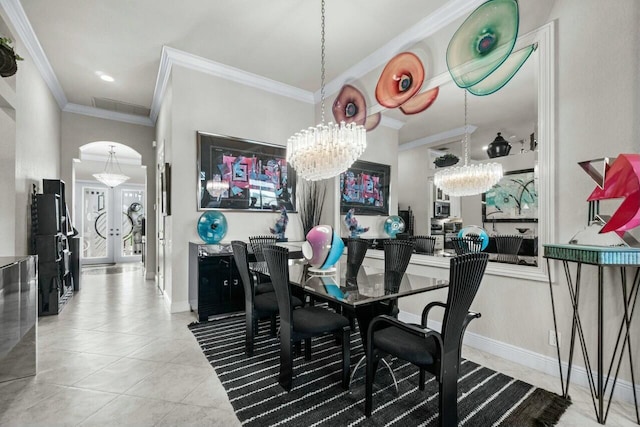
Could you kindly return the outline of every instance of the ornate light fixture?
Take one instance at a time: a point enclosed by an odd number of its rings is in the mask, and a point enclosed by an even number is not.
[[[302,130],[289,138],[287,142],[287,162],[291,164],[296,171],[297,175],[306,180],[315,181],[335,177],[346,170],[362,155],[366,148],[366,131],[364,127],[353,122],[348,124],[343,121],[339,125],[331,122],[325,125],[325,0],[321,1],[321,105],[322,121],[317,126]]]
[[[123,174],[121,170],[120,166],[115,156],[114,146],[110,144],[109,156],[106,163],[105,168],[103,172],[98,174],[93,174],[96,180],[112,188],[117,186],[125,182],[131,178]],[[116,165],[119,173],[116,172],[115,167]]]
[[[451,196],[455,197],[475,195],[483,193],[487,191],[501,179],[503,175],[502,165],[498,163],[491,163],[469,164],[469,134],[467,124],[467,92],[465,88],[465,132],[463,141],[464,151],[464,166],[459,166],[449,167],[435,173],[434,178],[434,184],[445,193]]]
[[[229,183],[226,181],[222,181],[220,174],[214,175],[212,180],[208,180],[206,183],[206,189],[212,197],[219,198],[223,193],[229,189]]]

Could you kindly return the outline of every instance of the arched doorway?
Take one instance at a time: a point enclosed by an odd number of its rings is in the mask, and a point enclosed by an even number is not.
[[[141,165],[141,155],[126,145],[110,141],[98,141],[80,146],[80,159],[74,159],[73,167],[75,220],[81,239],[80,261],[82,265],[110,263],[143,262],[145,249],[145,233],[147,213],[146,201],[146,167]],[[110,187],[98,181],[93,175],[104,171],[110,150],[114,151],[118,171],[130,178],[126,182],[114,187]]]

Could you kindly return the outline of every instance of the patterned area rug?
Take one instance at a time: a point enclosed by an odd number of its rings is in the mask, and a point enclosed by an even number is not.
[[[434,377],[427,377],[426,389],[422,392],[418,390],[418,368],[398,359],[389,359],[398,383],[399,391],[396,395],[393,380],[381,363],[377,374],[373,400],[374,411],[371,418],[364,417],[364,369],[360,368],[349,392],[340,387],[341,367],[341,352],[332,336],[313,339],[312,360],[307,362],[301,355],[295,358],[293,390],[287,394],[276,381],[279,368],[279,346],[277,338],[269,336],[267,322],[261,322],[253,357],[249,358],[244,354],[244,314],[202,323],[188,325],[210,363],[216,371],[242,424],[250,426],[379,426],[385,425],[414,426],[438,426],[438,384]],[[536,426],[555,425],[570,403],[555,394],[465,360],[461,365],[458,389],[459,426]],[[353,333],[351,338],[352,358],[352,369],[363,354],[359,334]]]

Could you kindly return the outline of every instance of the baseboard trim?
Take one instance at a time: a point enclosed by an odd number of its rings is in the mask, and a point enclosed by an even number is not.
[[[556,357],[551,357],[471,332],[466,332],[463,343],[468,346],[519,364],[546,374],[559,378],[558,363]],[[618,379],[616,385],[613,396],[614,400],[633,403],[633,384],[629,381]],[[589,389],[587,371],[584,367],[573,365],[571,376],[571,384],[580,386]],[[420,324],[421,320],[419,316],[408,312],[400,311],[398,318],[406,322]],[[440,331],[441,322],[429,320],[427,327]],[[562,366],[565,376],[569,365],[563,360]],[[640,384],[635,384],[636,391],[640,396]],[[606,394],[607,398],[610,392],[608,387]]]

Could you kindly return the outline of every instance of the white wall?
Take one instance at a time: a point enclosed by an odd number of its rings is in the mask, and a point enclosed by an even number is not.
[[[173,100],[171,116],[171,137],[167,139],[165,158],[172,166],[172,202],[173,210],[170,221],[171,237],[167,244],[171,250],[172,276],[164,278],[172,282],[170,296],[172,312],[188,310],[188,241],[200,241],[196,231],[196,224],[201,212],[197,211],[196,190],[197,181],[196,162],[196,130],[283,145],[290,135],[313,124],[313,106],[305,103],[176,66],[172,71]],[[269,234],[269,227],[275,223],[277,214],[271,213],[237,212],[225,212],[229,229],[224,241],[247,239],[249,235]],[[291,240],[302,240],[302,235],[297,214],[291,214],[286,236]]]
[[[0,121],[3,127],[0,133],[3,138],[2,147],[7,150],[2,156],[2,164],[8,168],[1,173],[7,180],[2,180],[8,202],[0,211],[2,221],[13,226],[13,232],[3,228],[2,239],[6,237],[8,241],[2,244],[0,254],[9,256],[29,254],[30,246],[29,242],[30,230],[30,212],[32,185],[36,184],[38,192],[42,190],[42,178],[60,178],[60,111],[56,102],[33,62],[22,42],[11,28],[5,25],[8,20],[1,9],[2,32],[13,39],[15,49],[25,60],[18,62],[18,70],[15,76],[3,80],[1,93],[9,99],[10,106],[3,100],[4,111],[0,114],[9,114]]]
[[[640,129],[638,118],[640,110],[640,84],[638,78],[640,59],[640,32],[636,31],[640,18],[640,1],[622,0],[613,5],[597,0],[590,0],[578,3],[570,0],[557,0],[552,11],[551,19],[557,19],[556,36],[556,100],[557,104],[556,131],[556,197],[554,201],[557,234],[556,242],[565,243],[586,224],[587,208],[586,199],[595,186],[577,165],[578,161],[639,151]],[[472,308],[482,313],[482,318],[472,323],[469,331],[549,357],[555,357],[555,349],[548,344],[548,331],[554,329],[548,283],[490,275],[486,275]],[[582,275],[583,286],[580,301],[589,349],[595,351],[597,298],[596,269],[585,266]],[[605,291],[605,356],[611,352],[616,334],[621,311],[621,294],[619,282],[612,281]],[[563,359],[568,357],[567,346],[571,325],[571,307],[564,277],[558,268],[557,283],[554,288],[561,331],[564,344]],[[436,297],[431,294],[402,299],[400,308],[418,315],[426,303]],[[409,269],[428,271],[432,274],[443,275],[439,269],[413,266]],[[628,364],[624,361],[620,378],[630,380]],[[631,331],[640,329],[640,319],[635,316]],[[595,27],[603,32],[594,39],[591,35]],[[640,350],[636,339],[632,344],[636,356]],[[620,279],[607,273],[605,280]],[[576,355],[576,363],[581,364],[581,355]]]
[[[74,158],[80,158],[79,148],[85,144],[97,141],[113,141],[127,145],[141,154],[141,163],[146,166],[147,181],[145,210],[149,220],[146,221],[147,228],[146,233],[147,237],[145,264],[147,278],[153,278],[156,269],[155,263],[156,239],[155,221],[153,221],[155,197],[155,151],[152,145],[155,136],[154,128],[150,127],[114,121],[72,113],[64,112],[61,118],[61,177],[67,185],[67,201],[69,208],[73,209],[71,194],[76,194],[72,184],[72,163]]]

